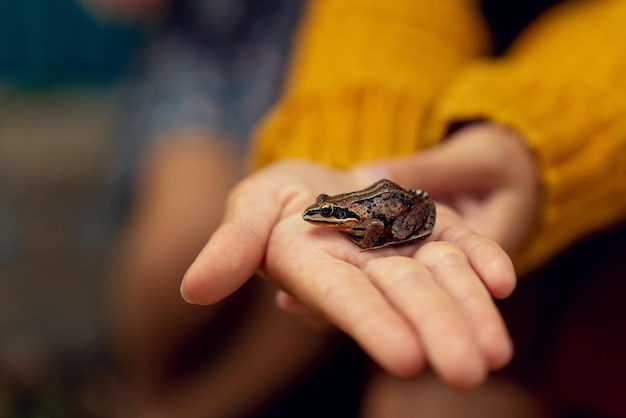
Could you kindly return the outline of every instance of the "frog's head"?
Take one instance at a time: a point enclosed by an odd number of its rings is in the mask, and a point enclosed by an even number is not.
[[[316,202],[304,211],[302,216],[304,220],[319,226],[326,226],[344,230],[352,230],[360,221],[360,217],[355,213],[351,211],[346,207],[341,205],[341,202],[335,200],[328,195],[322,194],[317,197]]]

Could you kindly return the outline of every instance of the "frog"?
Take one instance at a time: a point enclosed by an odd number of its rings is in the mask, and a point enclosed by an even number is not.
[[[381,179],[370,186],[361,190],[330,196],[322,193],[317,197],[315,203],[306,208],[302,215],[304,220],[314,225],[338,229],[363,250],[373,250],[387,247],[407,245],[426,238],[431,235],[436,221],[436,207],[426,191],[415,189],[405,189],[389,180]]]

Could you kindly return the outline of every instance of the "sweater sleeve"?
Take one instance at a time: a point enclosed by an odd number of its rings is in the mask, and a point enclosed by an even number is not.
[[[305,19],[296,44],[296,54],[284,96],[258,130],[253,151],[253,164],[257,168],[277,160],[287,158],[312,159],[332,166],[345,167],[360,162],[413,152],[420,147],[419,140],[425,117],[435,96],[462,64],[486,49],[486,30],[472,0],[313,0],[308,3]]]
[[[538,158],[543,180],[543,194],[540,214],[526,248],[514,258],[519,269],[527,270],[538,266],[582,236],[609,226],[626,218],[626,30],[626,1],[618,0],[568,2],[554,9],[526,31],[503,59],[481,60],[466,67],[455,78],[441,95],[426,129],[426,142],[432,144],[444,137],[450,125],[475,120],[489,120],[512,127],[523,135]]]

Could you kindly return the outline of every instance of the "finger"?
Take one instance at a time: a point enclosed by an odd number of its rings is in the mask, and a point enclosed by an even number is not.
[[[468,220],[465,225],[496,241],[505,251],[511,254],[517,252],[526,240],[533,224],[536,220],[538,204],[536,200],[537,196],[531,193],[526,193],[521,189],[510,187],[503,187],[492,193],[484,201],[473,203],[477,205],[481,205],[480,212],[475,212],[470,216],[471,212],[467,211],[459,204],[457,208],[468,215],[463,217]]]
[[[452,300],[470,327],[473,335],[490,369],[500,368],[509,361],[512,355],[512,345],[504,323],[488,291],[471,266],[465,254],[457,247],[447,242],[440,241],[430,243],[419,249],[416,254],[416,259],[425,265],[432,273],[435,280]]]
[[[259,177],[252,177],[238,185],[229,197],[225,219],[187,271],[181,285],[181,293],[184,299],[191,303],[202,304],[212,304],[228,296],[246,282],[260,266],[272,226],[276,223],[282,209],[282,203],[278,191],[270,182],[250,181]]]
[[[486,366],[466,320],[462,317],[459,310],[445,292],[439,287],[426,267],[412,259],[404,257],[389,257],[376,260],[370,263],[368,271],[372,280],[394,307],[405,316],[418,333],[423,344],[429,361],[432,366],[445,381],[453,386],[468,387],[478,385],[486,376]]]
[[[484,237],[468,228],[460,226],[451,226],[447,228],[444,227],[438,236],[442,241],[446,241],[455,245],[466,255],[472,267],[476,272],[491,294],[497,298],[506,298],[512,293],[516,285],[517,280],[514,268],[511,260],[507,253],[497,244],[493,241]]]
[[[489,148],[481,149],[480,141],[455,141],[451,140],[422,152],[405,157],[391,159],[361,167],[358,171],[367,173],[374,177],[387,177],[403,186],[424,189],[436,198],[452,194],[459,190],[481,190],[490,185],[499,184],[501,177],[497,176],[499,164],[498,154]]]
[[[293,281],[286,284],[288,291],[305,304],[321,314],[349,335],[382,367],[394,375],[401,377],[410,377],[416,375],[424,366],[425,361],[422,348],[413,330],[364,275],[360,269],[343,261],[326,256],[312,258],[307,264],[288,263],[292,266],[299,266],[297,271],[283,272],[285,277],[293,277]],[[283,276],[281,273],[271,272],[272,277]]]

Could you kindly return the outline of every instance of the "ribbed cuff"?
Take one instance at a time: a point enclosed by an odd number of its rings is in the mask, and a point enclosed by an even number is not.
[[[410,153],[420,148],[420,139],[425,117],[434,99],[441,89],[463,65],[486,49],[486,31],[472,1],[463,0],[440,2],[409,0],[318,0],[311,3],[299,41],[292,75],[284,98],[261,127],[255,140],[253,167],[258,168],[277,160],[288,158],[312,159],[335,167],[347,167],[357,163]]]
[[[539,219],[524,250],[514,258],[521,271],[534,268],[583,235],[609,225],[622,217],[626,210],[626,115],[626,99],[621,92],[604,90],[600,87],[565,79],[556,72],[552,74],[538,74],[533,67],[526,67],[520,63],[503,60],[481,62],[467,68],[449,87],[440,99],[427,126],[426,143],[432,144],[442,139],[454,124],[477,120],[488,120],[513,128],[524,136],[537,156],[541,171],[544,191]]]

